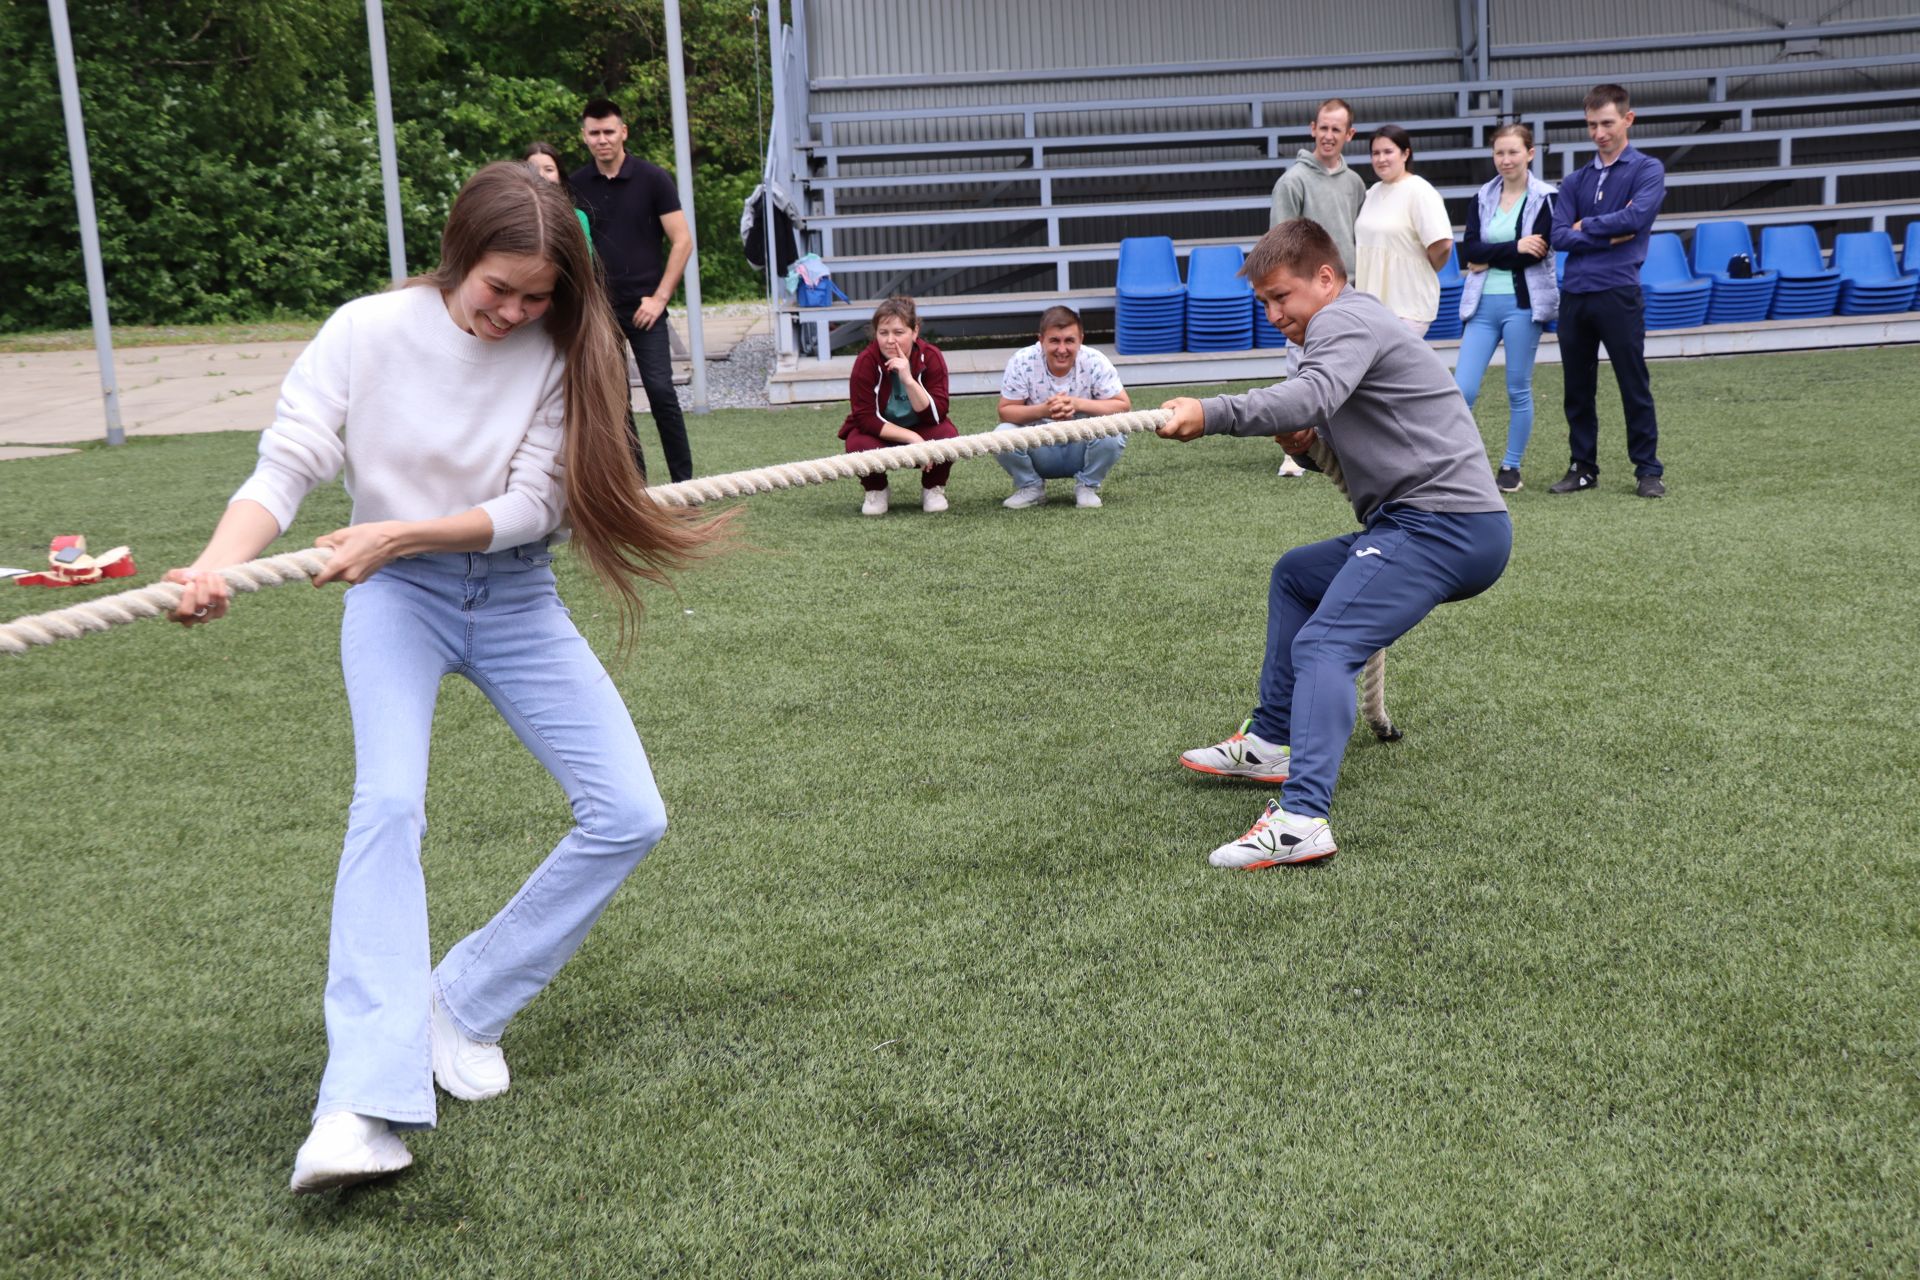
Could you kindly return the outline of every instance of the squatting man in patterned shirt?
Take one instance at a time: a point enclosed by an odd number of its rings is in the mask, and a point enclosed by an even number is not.
[[[1000,430],[1132,411],[1131,401],[1112,363],[1100,351],[1084,345],[1084,329],[1079,315],[1068,307],[1056,306],[1042,314],[1037,342],[1015,353],[1004,372],[999,404]],[[1013,480],[1015,490],[1002,504],[1011,510],[1032,507],[1046,502],[1046,479],[1074,478],[1076,507],[1100,508],[1099,488],[1125,447],[1124,437],[1114,436],[1083,442],[1038,447],[993,455]]]

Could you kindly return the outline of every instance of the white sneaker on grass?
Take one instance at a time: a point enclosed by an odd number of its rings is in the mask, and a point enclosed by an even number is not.
[[[1075,493],[1076,508],[1091,509],[1103,507],[1103,503],[1096,488],[1081,484],[1076,484]]]
[[[1046,492],[1044,484],[1023,487],[1015,490],[1011,496],[1003,501],[1003,507],[1010,509],[1024,509],[1044,504],[1046,500]]]
[[[359,1183],[409,1167],[413,1157],[385,1119],[360,1115],[349,1111],[336,1111],[318,1117],[309,1136],[298,1151],[290,1184],[293,1194],[309,1194]]]
[[[949,510],[949,504],[944,492],[944,486],[934,486],[922,490],[922,508],[925,513],[940,513]]]
[[[1290,764],[1290,748],[1272,744],[1252,733],[1249,719],[1235,734],[1220,743],[1183,752],[1179,762],[1189,769],[1210,775],[1277,784],[1287,780]]]
[[[880,516],[888,513],[889,503],[889,492],[885,489],[866,491],[860,512],[864,516]]]
[[[442,1089],[455,1098],[467,1101],[483,1101],[506,1092],[510,1084],[510,1075],[499,1045],[470,1038],[455,1022],[437,990],[430,1001],[430,1040],[433,1076]]]
[[[1215,849],[1209,857],[1210,865],[1217,868],[1254,870],[1284,865],[1295,865],[1329,858],[1338,851],[1326,819],[1288,813],[1275,801],[1269,801],[1263,814],[1243,837]]]

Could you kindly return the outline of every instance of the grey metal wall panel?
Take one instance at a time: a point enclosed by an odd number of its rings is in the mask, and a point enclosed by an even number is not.
[[[953,73],[1291,57],[1375,50],[1452,48],[1458,40],[1452,0],[1343,0],[1339,4],[1264,0],[1206,0],[1188,4],[1126,0],[1066,4],[1045,0],[887,0],[882,5],[852,0],[810,0],[806,6],[812,78]]]
[[[1812,3],[1808,0],[1673,0],[1607,5],[1579,5],[1522,0],[1489,0],[1493,45],[1524,44],[1557,41],[1623,39],[1652,36],[1744,31],[1823,19],[1834,22],[1913,17],[1914,0],[1850,0],[1846,3]]]

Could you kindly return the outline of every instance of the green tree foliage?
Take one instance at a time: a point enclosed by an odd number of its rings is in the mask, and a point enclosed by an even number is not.
[[[179,323],[320,314],[386,281],[387,254],[364,5],[357,0],[69,0],[111,310],[119,323]],[[488,160],[517,157],[528,141],[548,140],[575,164],[588,161],[578,135],[578,107],[602,93],[623,105],[633,153],[673,168],[663,9],[659,0],[389,0],[385,7],[409,269],[432,267],[446,210],[464,178]],[[35,0],[0,5],[0,196],[8,233],[0,238],[0,332],[85,324],[86,297],[70,170],[47,8]],[[753,89],[765,72],[765,32],[756,62],[751,0],[682,0],[703,289],[708,298],[757,296],[762,284],[737,247],[739,204],[758,178],[761,142]]]

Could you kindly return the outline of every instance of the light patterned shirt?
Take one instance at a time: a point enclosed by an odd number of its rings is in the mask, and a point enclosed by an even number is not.
[[[1049,371],[1041,344],[1035,343],[1016,352],[1007,365],[1001,387],[1001,399],[1032,405],[1042,404],[1057,394],[1093,400],[1111,399],[1123,394],[1123,385],[1111,361],[1100,351],[1084,345],[1079,349],[1074,367],[1063,377],[1056,377]]]

